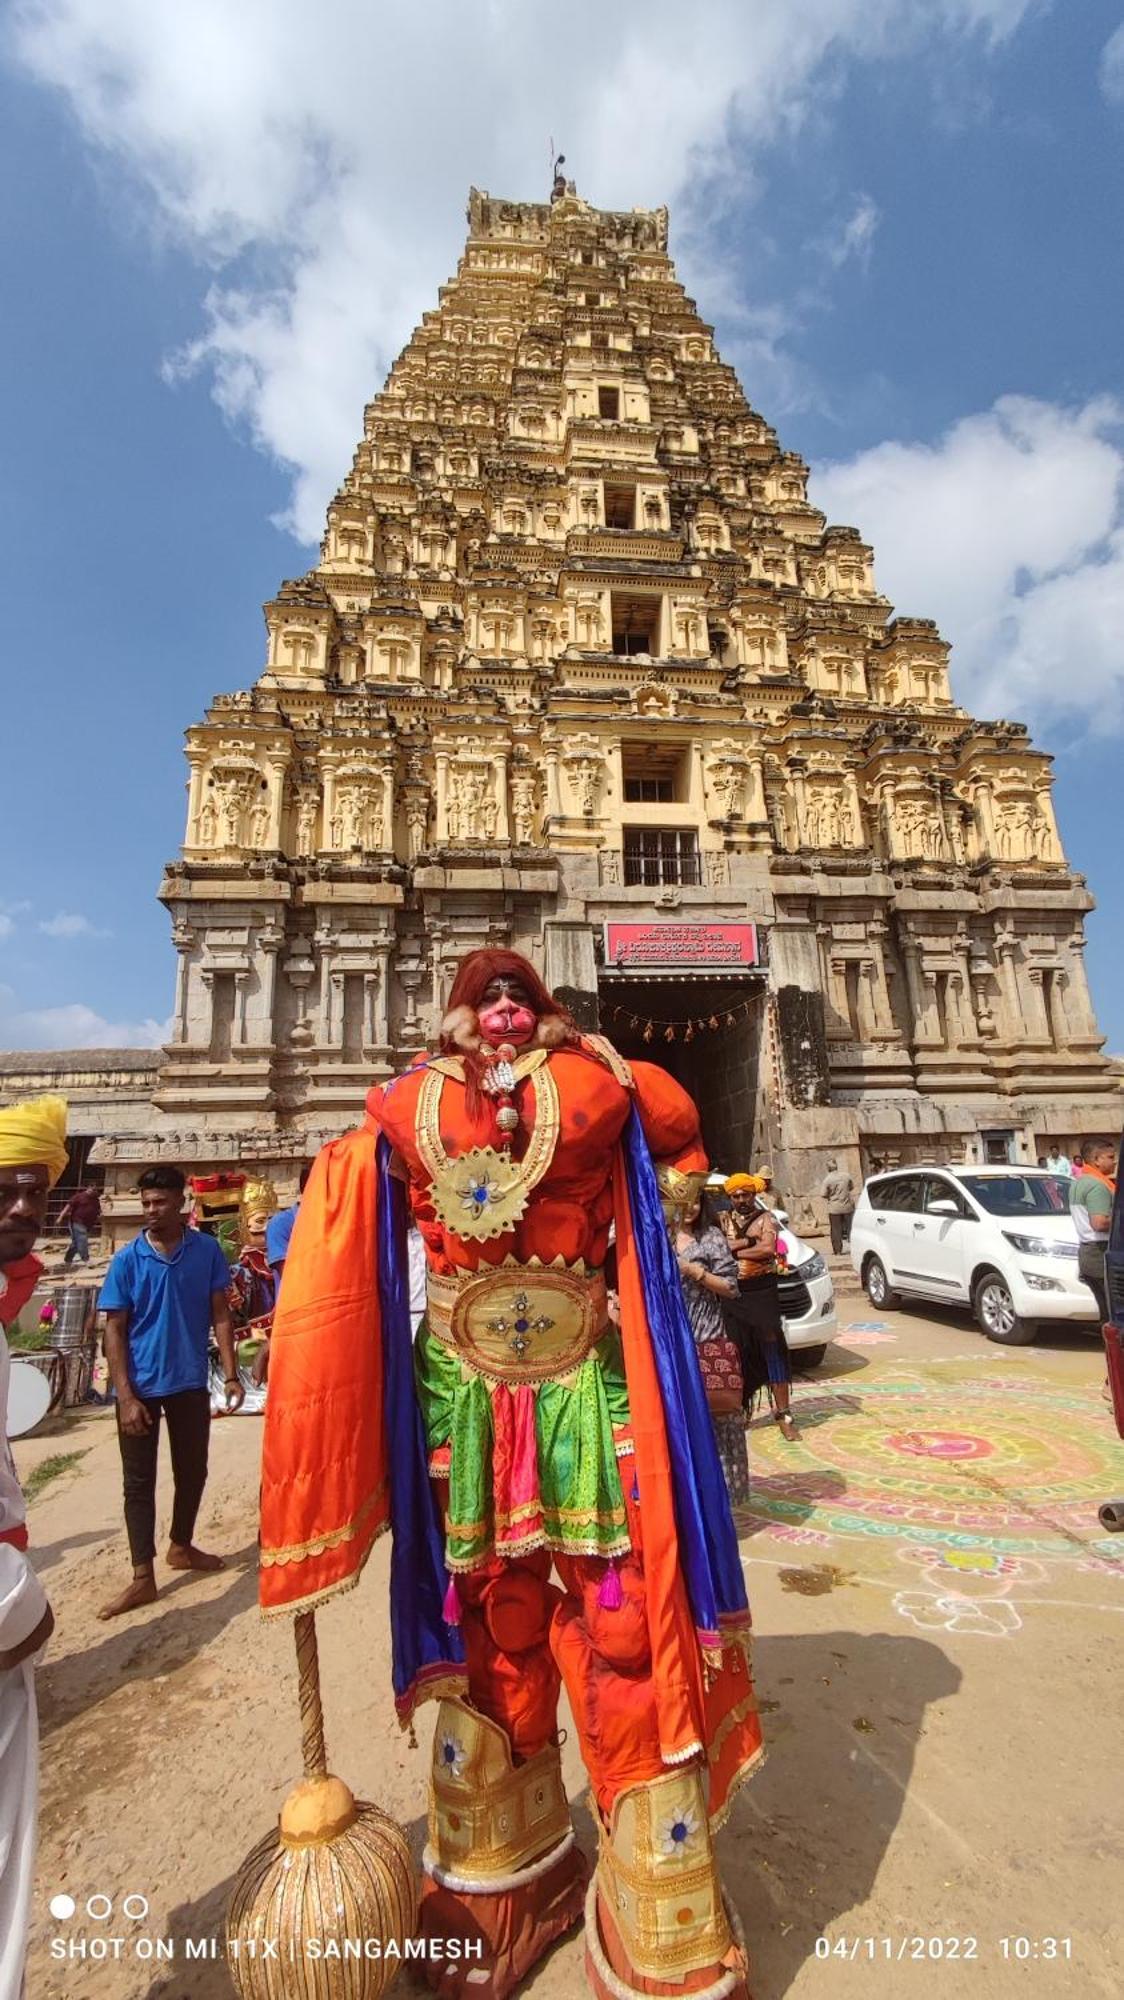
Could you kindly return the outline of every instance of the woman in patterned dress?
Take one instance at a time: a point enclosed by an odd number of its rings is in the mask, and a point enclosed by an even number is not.
[[[723,1234],[702,1201],[696,1199],[673,1228],[672,1235],[682,1281],[684,1300],[693,1337],[697,1345],[728,1338],[723,1315],[723,1302],[738,1297],[737,1264]],[[710,1410],[731,1506],[745,1505],[749,1497],[749,1474],[744,1412],[739,1409],[723,1413]]]

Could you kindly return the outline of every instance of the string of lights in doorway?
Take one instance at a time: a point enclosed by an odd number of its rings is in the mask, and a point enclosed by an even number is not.
[[[679,1040],[689,1043],[700,1035],[725,1034],[748,1018],[756,1002],[746,1001],[731,1009],[722,1009],[709,1015],[670,1019],[655,1017],[628,1007],[611,1004],[602,1004],[600,1011],[603,1020],[639,1032],[646,1043],[659,1038],[669,1043]]]

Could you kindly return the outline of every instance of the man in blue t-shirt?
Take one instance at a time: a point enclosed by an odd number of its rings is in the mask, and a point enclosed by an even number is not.
[[[237,1410],[245,1394],[237,1373],[233,1325],[227,1296],[230,1279],[228,1264],[215,1238],[187,1227],[183,1211],[185,1177],[177,1167],[164,1165],[147,1169],[138,1180],[145,1226],[142,1233],[113,1257],[98,1303],[107,1315],[106,1356],[117,1399],[117,1419],[124,1480],[124,1511],[134,1571],[132,1584],[98,1614],[106,1620],[155,1600],[155,1500],[160,1416],[167,1424],[175,1485],[167,1563],[174,1570],[218,1571],[223,1559],[196,1548],[192,1538],[206,1480],[210,1423],[209,1344],[212,1329],[222,1356],[227,1410]]]
[[[291,1237],[300,1205],[300,1197],[303,1193],[312,1170],[312,1162],[306,1162],[301,1169],[298,1186],[298,1199],[292,1205],[269,1218],[266,1229],[266,1257],[276,1279],[279,1289]]]

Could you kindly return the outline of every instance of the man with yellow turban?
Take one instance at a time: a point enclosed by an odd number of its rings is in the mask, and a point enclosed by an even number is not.
[[[21,1993],[32,1884],[38,1787],[38,1730],[33,1658],[50,1638],[54,1620],[47,1598],[26,1554],[28,1543],[25,1509],[5,1430],[0,1458],[0,1997]],[[39,1097],[0,1110],[0,1327],[8,1328],[31,1295],[44,1266],[31,1252],[45,1219],[47,1195],[66,1167],[66,1103],[58,1097]],[[7,1412],[9,1365],[7,1339],[0,1341],[0,1412]]]

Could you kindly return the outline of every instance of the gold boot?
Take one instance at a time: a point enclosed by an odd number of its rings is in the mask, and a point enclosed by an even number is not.
[[[459,1965],[451,1954],[425,1965],[428,1982],[450,1997],[466,1991],[481,2000],[501,2000],[517,1987],[547,1948],[581,1919],[588,1868],[576,1844],[555,1744],[515,1766],[504,1730],[460,1699],[445,1699],[440,1704],[435,1735],[419,1929],[421,1934],[456,1943]]]
[[[603,1830],[596,1878],[587,1900],[587,1952],[593,1990],[616,1997],[638,1991],[675,1993],[686,1977],[708,1972],[713,1976],[705,1988],[692,1987],[693,2000],[720,2000],[745,1992],[746,1960],[740,1927],[724,1901],[708,1824],[703,1771],[697,1766],[685,1766],[621,1793],[614,1803],[610,1827]]]

